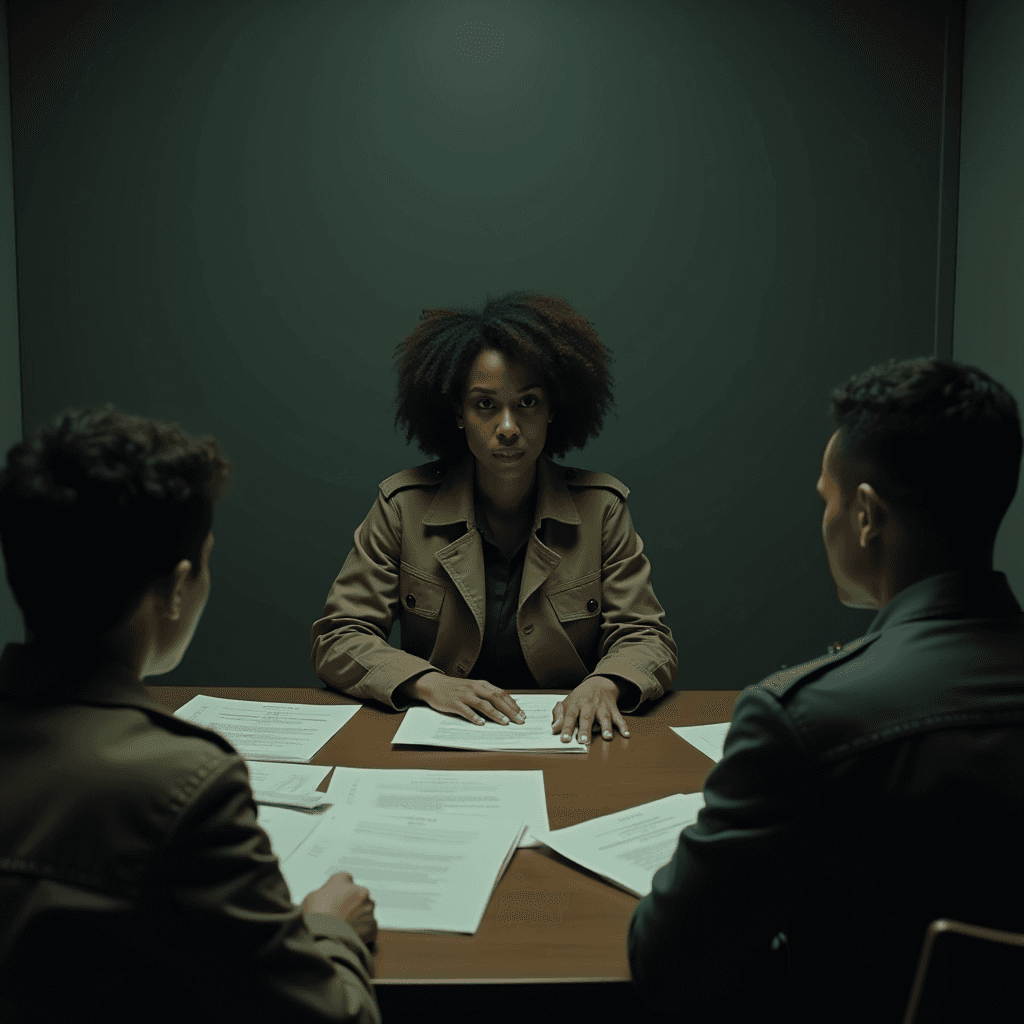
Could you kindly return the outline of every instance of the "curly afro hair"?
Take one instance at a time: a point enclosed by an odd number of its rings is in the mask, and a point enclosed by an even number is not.
[[[150,588],[169,600],[175,566],[184,558],[192,562],[189,579],[199,576],[203,544],[212,526],[214,504],[234,482],[232,465],[215,437],[191,437],[177,424],[123,413],[110,403],[67,410],[11,448],[0,481],[0,535],[9,584],[33,635],[66,643],[87,641],[124,626]],[[464,455],[468,446],[454,419],[471,362],[480,349],[491,347],[538,368],[560,417],[548,429],[545,453],[560,456],[598,434],[611,396],[610,356],[590,324],[561,299],[517,291],[487,302],[481,310],[423,310],[420,324],[399,346],[397,421],[407,422],[406,441],[415,436],[423,453],[450,460]],[[88,580],[90,599],[68,610],[67,580]]]

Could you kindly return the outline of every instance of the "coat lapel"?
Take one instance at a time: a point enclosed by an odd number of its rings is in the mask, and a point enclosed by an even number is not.
[[[443,526],[459,522],[466,524],[467,532],[436,553],[436,558],[462,596],[475,620],[481,643],[484,634],[486,603],[485,570],[481,538],[475,522],[474,492],[475,456],[468,452],[446,475],[422,522],[424,526]],[[546,546],[541,539],[545,519],[554,519],[569,525],[580,525],[582,521],[558,467],[543,454],[537,461],[538,495],[534,518],[525,557],[518,609],[545,583],[561,562],[561,556]]]

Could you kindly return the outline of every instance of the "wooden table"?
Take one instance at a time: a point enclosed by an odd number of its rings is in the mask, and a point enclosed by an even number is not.
[[[591,1021],[596,1005],[599,1019],[653,1019],[632,988],[626,950],[626,933],[637,899],[544,846],[517,850],[490,901],[476,934],[427,934],[380,929],[375,985],[385,1021],[409,1020],[435,1005],[444,1020],[511,1020],[526,1013],[531,1024],[543,1019],[560,1020],[585,1006]],[[714,762],[670,731],[668,727],[729,721],[739,691],[676,691],[624,718],[631,735],[626,740],[615,729],[611,742],[596,733],[586,754],[480,752],[390,744],[403,715],[326,689],[292,688],[146,686],[153,699],[174,711],[199,693],[226,698],[318,704],[363,704],[359,715],[330,739],[310,762],[319,765],[383,768],[543,770],[550,827],[554,830],[674,794],[699,791]],[[568,690],[530,690],[553,695],[552,704]],[[330,775],[317,788],[326,792]],[[291,894],[296,903],[307,894]]]

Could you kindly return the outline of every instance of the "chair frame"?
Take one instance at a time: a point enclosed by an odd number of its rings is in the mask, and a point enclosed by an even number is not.
[[[914,1024],[915,1019],[923,990],[932,948],[936,938],[941,932],[949,931],[970,937],[1004,944],[1024,947],[1024,934],[993,929],[949,919],[937,919],[930,924],[927,930],[914,983],[903,1024]]]

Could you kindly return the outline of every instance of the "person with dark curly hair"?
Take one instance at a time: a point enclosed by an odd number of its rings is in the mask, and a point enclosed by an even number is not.
[[[626,938],[632,982],[656,1012],[787,1014],[789,1020],[898,1019],[927,922],[942,915],[1012,930],[1024,916],[1018,889],[1006,896],[1024,834],[1018,807],[1024,805],[1024,613],[992,559],[996,533],[1017,488],[1023,440],[1015,400],[980,369],[924,357],[872,367],[832,393],[833,432],[824,449],[817,491],[823,504],[822,539],[841,603],[879,611],[865,636],[747,688],[736,703],[723,757],[704,783],[704,807],[635,909]],[[222,737],[167,714],[138,684],[179,664],[209,596],[213,506],[231,479],[231,465],[215,440],[105,407],[69,411],[10,450],[0,482],[0,534],[10,585],[26,618],[26,644],[7,644],[0,661],[0,803],[5,809],[0,879],[0,1000],[34,987],[86,1017],[94,1004],[113,1020],[112,992],[129,1008],[157,971],[168,1005],[287,1017],[380,1021],[372,989],[373,899],[344,872],[295,906],[255,813],[244,762]],[[514,726],[519,710],[510,688],[572,688],[552,709],[552,731],[589,741],[592,726],[628,735],[622,715],[671,688],[678,655],[626,505],[627,487],[614,477],[552,462],[599,432],[611,396],[610,357],[591,326],[560,298],[512,292],[475,311],[431,309],[400,347],[398,416],[433,461],[384,479],[311,633],[311,667],[330,688],[402,710],[414,699],[480,724],[487,719]],[[56,928],[82,951],[74,984],[45,985],[47,942]],[[394,619],[402,619],[402,650],[386,643]],[[107,959],[128,967],[112,979]]]

